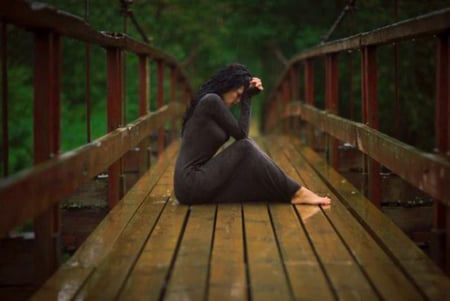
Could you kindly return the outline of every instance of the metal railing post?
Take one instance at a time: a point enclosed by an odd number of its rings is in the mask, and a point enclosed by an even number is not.
[[[362,48],[362,59],[361,63],[362,71],[361,70],[362,78],[362,117],[363,123],[374,129],[378,129],[379,127],[377,82],[376,47],[374,46],[370,46]],[[366,156],[368,179],[368,197],[376,206],[381,207],[381,187],[380,164],[376,161],[367,156]]]
[[[123,110],[122,67],[122,51],[117,48],[109,48],[106,50],[107,64],[107,131],[110,132],[123,125]],[[121,195],[121,159],[119,159],[108,168],[108,201],[110,208],[114,207],[120,199]]]
[[[305,103],[309,105],[313,106],[315,101],[314,96],[314,77],[313,60],[308,59],[304,61],[304,91]],[[307,143],[314,148],[316,147],[316,141],[315,137],[314,128],[311,124],[307,124],[307,128],[306,132],[307,138]]]
[[[450,156],[450,83],[450,35],[448,32],[438,36],[437,49],[436,76],[436,108],[435,115],[436,149],[437,153],[441,154],[448,157]],[[447,205],[447,209],[441,202],[433,202],[433,227],[431,233],[431,256],[438,265],[444,267],[447,273],[450,273],[450,258],[449,254],[445,254],[445,250],[450,250],[450,209]]]
[[[157,100],[156,98],[157,103],[157,107],[158,109],[164,106],[164,63],[161,59],[156,61],[157,65]],[[164,124],[163,124],[159,127],[158,132],[158,154],[161,154],[164,149],[165,141],[165,131]]]
[[[144,116],[149,113],[150,107],[149,108],[150,94],[150,72],[149,57],[146,55],[140,55],[138,63],[138,78],[139,100],[139,117]],[[139,145],[139,175],[141,175],[149,168],[150,164],[150,157],[148,153],[148,150],[150,146],[150,137],[143,141]]]
[[[9,174],[9,142],[8,119],[8,79],[7,56],[7,24],[1,22],[1,45],[0,43],[1,49],[1,69],[2,101],[2,150],[2,157],[3,175],[0,176],[7,177]]]
[[[34,89],[34,163],[35,165],[44,162],[57,155],[60,149],[60,104],[61,82],[61,41],[59,35],[48,31],[38,31],[34,33],[34,54],[33,67]],[[36,239],[35,258],[36,270],[35,268],[36,284],[41,284],[55,271],[59,264],[60,260],[59,240],[60,232],[60,214],[59,205],[55,205],[37,215],[34,221],[35,239]]]
[[[338,115],[339,91],[338,68],[338,54],[329,54],[325,56],[325,98],[325,109],[330,113]],[[331,136],[327,135],[329,155],[328,159],[333,167],[337,170],[339,166],[339,154],[338,149],[339,141]]]

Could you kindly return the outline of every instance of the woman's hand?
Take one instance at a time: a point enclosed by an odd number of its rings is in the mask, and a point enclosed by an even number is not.
[[[260,91],[264,90],[264,87],[263,87],[261,79],[256,77],[254,77],[250,80],[250,84],[249,87],[254,87],[258,89]]]
[[[264,89],[262,83],[262,82],[259,78],[255,77],[253,77],[250,81],[248,89],[246,89],[245,94],[246,97],[244,98],[250,98],[258,94]]]

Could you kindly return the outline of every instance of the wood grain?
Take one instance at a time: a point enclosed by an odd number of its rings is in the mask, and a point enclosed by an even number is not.
[[[75,294],[85,283],[92,273],[101,263],[111,251],[120,235],[124,230],[126,226],[143,202],[145,198],[157,184],[164,171],[169,167],[169,163],[173,160],[178,150],[179,145],[179,141],[172,143],[168,148],[163,160],[158,160],[154,165],[140,180],[120,202],[113,208],[71,258],[57,270],[57,272],[33,295],[32,300],[72,300]]]
[[[400,266],[427,297],[432,300],[444,300],[449,297],[450,287],[450,279],[444,275],[442,271],[415,245],[397,225],[379,210],[378,210],[351,184],[337,172],[326,164],[316,153],[296,140],[291,139],[290,142],[298,151],[298,155],[303,155],[307,157],[309,162],[323,179],[330,183],[346,208],[367,230],[370,233],[385,252],[395,259],[392,259]]]
[[[288,279],[280,255],[275,235],[272,226],[267,206],[263,204],[247,203],[243,205],[244,207],[244,222],[246,246],[246,252],[249,271],[249,278],[251,289],[251,298],[257,300],[289,300],[293,299]]]
[[[242,209],[241,204],[218,204],[216,223],[214,234],[214,239],[211,260],[210,274],[208,288],[208,300],[246,300],[248,296],[247,291],[248,288],[247,283],[245,258],[244,249],[244,238],[242,220]]]
[[[384,251],[361,224],[354,218],[336,196],[329,191],[329,193],[334,201],[331,207],[327,210],[323,210],[324,216],[330,222],[337,233],[336,237],[341,237],[345,241],[345,245],[349,250],[354,258],[360,266],[363,273],[367,275],[378,294],[384,298],[388,298],[394,294],[400,299],[405,300],[423,300],[424,296],[397,265]],[[313,190],[323,191],[328,189],[311,167],[302,160],[298,159],[292,162],[298,170],[301,170],[305,184]],[[287,145],[285,153],[290,159],[298,158],[298,153],[293,152],[293,145]]]
[[[204,299],[207,291],[207,287],[209,268],[209,262],[213,237],[216,208],[216,204],[207,204],[203,205],[191,206],[189,215],[186,226],[171,273],[164,296],[168,300],[200,300]]]
[[[327,276],[338,298],[354,300],[378,300],[379,298],[371,285],[370,279],[366,277],[360,267],[347,248],[345,243],[336,232],[333,226],[327,219],[320,207],[316,206],[295,206],[298,212],[307,235],[311,241]],[[280,141],[275,139],[269,143],[273,158],[296,180],[305,184],[307,172],[300,168],[299,169],[303,171],[301,180],[293,164],[307,164],[302,160],[298,159],[294,161],[279,150],[285,151],[286,141]],[[326,188],[322,187],[320,193],[327,192]]]

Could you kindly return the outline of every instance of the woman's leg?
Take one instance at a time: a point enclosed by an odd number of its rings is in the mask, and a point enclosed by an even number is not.
[[[299,185],[282,170],[278,166],[268,155],[264,153],[254,141],[250,139],[243,139],[235,142],[217,155],[202,167],[203,178],[199,197],[197,198],[203,202],[208,202],[215,201],[219,202],[254,201],[285,202],[289,202],[296,204],[325,205],[330,204],[330,199],[326,197],[320,197],[308,189]],[[208,199],[209,195],[214,196],[214,198]],[[202,197],[206,196],[206,200]]]
[[[247,139],[242,139],[236,141],[213,157],[196,171],[197,183],[195,191],[198,197],[195,199],[199,199],[202,202],[211,202],[217,199],[211,199],[224,191],[231,190],[234,192],[232,183],[236,181],[245,170],[246,162],[248,157],[251,156],[251,151],[249,143]]]
[[[292,205],[293,204],[298,204],[319,205],[327,205],[331,204],[331,199],[328,197],[321,197],[316,194],[310,190],[303,186],[299,188],[298,189],[292,197],[291,200]],[[250,141],[260,152],[267,160],[269,160],[275,164],[277,164],[264,152],[263,152],[259,146],[254,140],[250,139]]]
[[[212,188],[217,181],[216,178],[222,179],[221,187],[218,188],[215,194],[214,200],[220,202],[252,201],[271,202],[290,202],[291,198],[300,187],[297,183],[287,175],[257,146],[255,142],[250,139],[243,139],[235,142],[202,167],[205,173],[208,177],[205,181],[205,187]]]

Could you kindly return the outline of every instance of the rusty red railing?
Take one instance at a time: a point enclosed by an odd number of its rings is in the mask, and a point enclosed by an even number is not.
[[[189,81],[183,70],[174,58],[158,49],[136,41],[126,35],[99,32],[90,27],[84,20],[38,3],[32,3],[25,1],[0,1],[2,80],[2,96],[3,120],[2,124],[3,150],[2,163],[7,175],[9,146],[8,141],[8,73],[7,55],[8,27],[13,26],[30,32],[33,37],[33,47],[29,50],[32,61],[34,96],[30,103],[34,103],[34,166],[28,169],[4,178],[0,180],[0,239],[5,237],[14,228],[33,218],[36,241],[36,271],[40,272],[37,283],[46,279],[58,265],[57,237],[60,230],[59,205],[60,200],[76,191],[76,189],[99,174],[108,171],[108,200],[110,207],[114,206],[123,194],[121,183],[122,161],[127,153],[138,146],[142,153],[146,151],[151,133],[158,133],[158,150],[162,151],[165,143],[164,126],[170,122],[172,131],[180,125],[173,120],[179,120],[184,106],[179,104],[178,99],[189,99],[191,92]],[[90,65],[87,69],[86,103],[87,119],[87,144],[66,153],[60,153],[61,119],[60,107],[61,79],[64,73],[70,71],[62,69],[62,41],[66,38],[77,40],[86,45],[86,59],[77,64],[89,64],[89,49],[90,45],[103,47],[106,61],[107,100],[107,134],[97,140],[90,142],[89,119],[90,112],[89,85],[89,68],[96,68]],[[138,56],[138,66],[139,118],[130,124],[124,125],[124,52]],[[152,77],[156,82],[156,100],[150,99],[150,65],[152,61],[156,66],[156,76]],[[165,72],[170,72],[169,103],[165,104]],[[150,101],[156,101],[157,111],[149,112]],[[148,167],[148,159],[138,165]],[[146,156],[138,155],[141,160]]]
[[[433,258],[449,272],[450,268],[450,162],[449,158],[450,152],[450,47],[450,9],[446,9],[403,21],[368,32],[326,43],[298,54],[289,62],[270,95],[265,118],[265,130],[273,130],[281,126],[292,134],[297,135],[289,127],[289,117],[299,116],[311,126],[330,136],[328,147],[330,164],[335,168],[339,167],[338,145],[345,142],[351,144],[367,156],[368,166],[368,198],[380,207],[381,195],[380,165],[384,166],[416,187],[428,194],[434,199],[433,232],[435,249],[439,249]],[[378,74],[377,49],[382,45],[414,39],[418,39],[423,37],[434,37],[436,41],[436,60],[435,121],[436,153],[428,153],[379,131],[378,90],[386,87],[378,87]],[[338,69],[339,55],[351,52],[353,56],[360,55],[361,83],[362,122],[357,122],[341,117],[338,111],[340,82]],[[319,110],[315,104],[315,94],[318,90],[314,82],[314,62],[324,60],[325,70],[324,86],[318,87],[325,90],[325,110]],[[299,74],[304,77],[304,95],[300,97],[299,84]],[[313,144],[314,138],[309,127],[305,135],[308,143]],[[395,90],[398,95],[397,81]]]

